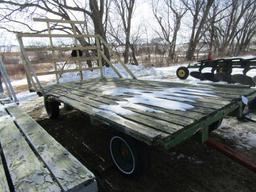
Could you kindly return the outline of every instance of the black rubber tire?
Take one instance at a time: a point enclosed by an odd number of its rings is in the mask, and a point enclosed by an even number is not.
[[[48,100],[45,96],[44,101],[45,108],[49,118],[52,119],[57,119],[59,115],[59,107],[60,103],[57,101],[52,100]]]
[[[209,133],[213,131],[218,128],[221,124],[223,120],[224,119],[221,119],[213,123],[208,127]]]
[[[256,96],[255,98],[251,100],[248,104],[248,109],[249,107],[250,112],[256,112]]]
[[[67,104],[64,104],[64,109],[65,111],[69,111],[73,110],[73,107]]]
[[[187,67],[179,67],[176,71],[176,76],[180,79],[184,80],[187,79],[189,75],[189,71]]]
[[[137,176],[141,174],[145,168],[149,166],[150,159],[149,156],[149,151],[146,145],[136,141],[133,139],[129,137],[121,135],[115,135],[110,139],[109,146],[110,156],[112,160],[113,163],[120,173],[126,176]],[[123,146],[125,150],[125,155],[123,151],[122,151],[120,151]],[[129,162],[127,161],[127,157],[123,157],[125,156],[129,156]]]

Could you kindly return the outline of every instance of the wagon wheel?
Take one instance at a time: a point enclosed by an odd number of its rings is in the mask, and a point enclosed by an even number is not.
[[[221,119],[215,122],[208,126],[210,127],[208,127],[209,133],[213,131],[218,128],[221,124],[223,120],[224,119]]]
[[[69,105],[64,103],[64,108],[66,111],[70,111],[73,110],[73,107]]]
[[[187,67],[179,67],[176,72],[177,77],[183,80],[184,80],[185,78],[186,80],[189,75],[189,71]]]
[[[134,176],[140,174],[149,164],[149,157],[148,152],[147,150],[145,154],[145,149],[141,144],[130,138],[124,136],[114,135],[110,140],[109,147],[111,158],[115,166],[123,175],[130,176]]]
[[[50,119],[57,119],[59,115],[59,107],[60,103],[57,101],[48,99],[46,96],[44,99],[44,103],[46,111]]]

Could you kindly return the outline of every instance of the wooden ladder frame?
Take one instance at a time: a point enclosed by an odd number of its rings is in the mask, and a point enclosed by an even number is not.
[[[5,85],[8,95],[10,99],[11,100],[16,103],[18,104],[18,100],[16,96],[16,94],[11,83],[10,79],[5,67],[1,56],[0,57],[0,72],[2,75],[3,82]]]
[[[124,77],[121,74],[111,61],[107,57],[104,52],[104,46],[109,50],[110,55],[118,61],[129,75],[131,78],[136,79],[135,75],[132,72],[124,63],[112,49],[108,43],[99,35],[77,34],[75,27],[76,23],[77,24],[81,25],[85,23],[82,21],[60,20],[52,19],[48,19],[34,18],[34,21],[41,22],[45,22],[47,25],[47,33],[42,34],[30,33],[17,33],[17,37],[20,47],[22,62],[25,68],[29,90],[38,92],[44,94],[42,86],[39,80],[38,76],[46,75],[55,74],[56,78],[56,82],[59,83],[59,79],[63,73],[72,72],[79,72],[81,82],[83,79],[83,71],[87,70],[100,69],[100,78],[104,78],[103,67],[103,61],[109,64],[109,65],[120,79]],[[51,51],[53,56],[54,71],[43,72],[37,73],[28,57],[27,51],[43,51]],[[72,51],[76,50],[78,56],[71,59],[78,63],[78,68],[65,70],[65,66],[70,58],[67,58],[64,64],[60,70],[57,65],[58,59],[55,53],[59,51]],[[42,47],[29,48],[24,46],[23,38],[48,38],[50,46],[41,48]],[[53,33],[51,28],[51,24],[70,24],[72,29],[72,34],[62,33],[57,34]],[[74,46],[70,47],[60,47],[54,45],[53,38],[72,38],[74,42]],[[95,50],[96,54],[96,57],[80,57],[79,52],[81,50]],[[77,38],[81,38],[88,39],[90,38],[94,40],[94,45],[88,45],[84,46],[79,44]],[[83,68],[81,62],[82,61],[97,61],[98,67],[91,67]]]

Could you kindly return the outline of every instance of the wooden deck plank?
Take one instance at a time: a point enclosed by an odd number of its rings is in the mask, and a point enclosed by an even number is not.
[[[126,114],[124,115],[117,110],[115,111],[110,111],[120,116],[121,117],[134,122],[150,127],[156,130],[165,132],[166,133],[172,134],[177,131],[184,128],[184,126],[181,126],[178,124],[171,122],[166,123],[166,121],[161,120],[154,118],[156,119],[153,119],[147,115],[142,113],[138,113],[134,111],[129,111],[128,114]],[[60,89],[59,88],[58,93],[61,94],[66,97],[69,97],[77,101],[80,101],[81,103],[85,103],[94,107],[101,109],[102,105],[106,104],[105,103],[101,103],[90,100],[90,98],[82,97],[80,97],[74,94],[73,91],[68,90],[66,91],[62,90],[64,89]],[[214,112],[214,110],[206,109],[205,110],[210,113]],[[130,112],[134,112],[133,114],[129,114]]]
[[[5,173],[3,164],[1,156],[0,157],[0,191],[3,192],[8,192],[10,191],[9,186],[7,181],[7,177]],[[1,147],[0,150],[2,151]]]
[[[128,135],[132,136],[137,139],[146,143],[151,144],[156,140],[159,139],[164,138],[169,136],[170,135],[153,129],[151,128],[126,119],[121,117],[118,115],[109,111],[108,112],[99,110],[81,102],[75,100],[75,99],[67,97],[67,95],[65,96],[61,96],[57,97],[63,102],[67,104],[68,104],[74,108],[79,110],[93,117],[101,119],[108,124],[110,123],[115,125],[117,130],[125,133]]]
[[[76,189],[81,189],[93,180],[94,178],[93,174],[84,166],[72,155],[61,145],[52,137],[39,125],[28,115],[17,107],[8,108],[9,113],[16,118],[16,122],[28,140],[41,157],[42,161],[46,164],[48,168],[57,180],[61,186],[64,191]]]
[[[200,110],[200,113],[192,111],[186,111],[186,114],[184,111],[172,110],[162,108],[158,108],[158,110],[162,111],[167,112],[172,115],[177,115],[181,118],[184,119],[184,115],[186,115],[186,117],[193,119],[197,119],[202,117],[204,116],[203,113],[211,113],[212,111],[213,110],[208,111],[210,110],[205,111],[204,109],[204,111]],[[55,89],[55,91],[52,91],[51,94],[57,96],[55,97],[60,97],[61,94],[58,93],[58,91],[64,91],[62,90],[68,91],[65,94],[72,92],[71,90],[68,90],[60,88],[59,89]],[[145,107],[154,108],[154,106],[153,106],[147,106]],[[142,105],[144,104],[139,104]]]
[[[177,88],[183,89],[179,91],[177,90],[176,93],[179,93],[181,98],[183,97],[183,95],[199,96],[203,97],[207,97],[208,99],[217,100],[217,98],[207,96],[205,92],[204,94],[201,89],[193,89],[184,87],[180,87],[176,86],[176,87]],[[175,87],[157,87],[153,86],[151,87],[147,87],[143,85],[139,85],[139,86],[135,84],[136,85],[128,84],[126,85],[122,83],[118,83],[115,85],[119,85],[120,87],[133,88],[140,88],[145,90],[156,91],[160,91],[164,93],[167,89],[173,88],[176,88]],[[216,91],[213,88],[212,93],[213,95],[222,97],[223,98],[230,100],[241,96],[240,92],[237,92],[233,94],[229,93],[229,91],[228,91],[225,93],[220,92]],[[97,89],[97,86],[96,86],[91,89],[93,90]]]
[[[229,103],[229,102],[217,99],[217,97],[214,101],[211,97],[206,98],[208,99],[200,98],[194,98],[192,101],[192,99],[188,97],[186,98],[182,97],[182,94],[177,94],[180,96],[175,95],[168,94],[161,96],[157,96],[156,98],[164,99],[181,102],[187,103],[195,106],[207,108],[217,109],[223,107],[227,104]],[[120,101],[120,96],[122,96],[122,99],[125,99],[125,95],[116,96],[106,95],[99,91],[99,90],[93,92],[85,89],[80,89],[75,87],[67,86],[64,85],[63,88],[68,89],[73,89],[70,91],[80,96],[84,96],[86,94],[90,94],[94,96],[97,96],[93,98],[96,99],[103,101],[107,99],[103,96],[110,96],[115,102],[108,100],[109,104],[113,104],[117,101]]]
[[[149,86],[152,85],[164,87],[173,87],[177,86],[188,87],[194,87],[199,89],[210,88],[208,87],[213,87],[217,90],[224,90],[224,91],[228,89],[237,90],[242,90],[246,92],[250,92],[253,91],[248,89],[249,87],[233,85],[229,84],[209,84],[211,85],[204,83],[196,84],[191,84],[176,82],[158,81],[147,80],[135,79],[137,80],[131,79],[106,79],[106,81],[111,81],[116,82],[121,81],[129,83],[139,83],[149,85]]]
[[[207,107],[207,104],[204,103],[200,104],[200,102],[196,102],[192,103],[192,102],[189,104],[194,105],[194,108],[186,111],[186,114],[185,113],[182,115],[186,115],[190,111],[206,114],[206,115],[212,113],[214,110],[222,107],[226,105],[220,104],[216,104],[216,106],[209,104],[213,107]],[[56,88],[56,90],[61,91],[65,90],[67,94],[68,93],[69,93],[77,95],[82,97],[86,97],[86,96],[83,92],[79,91],[75,91],[72,89],[78,90],[80,89],[77,89],[69,87],[68,88],[64,87],[63,88],[59,87],[60,88]],[[102,98],[98,100],[104,102],[104,98]],[[89,93],[91,92],[86,91]],[[168,110],[172,111],[171,109]],[[130,96],[132,96],[131,94]],[[170,98],[169,100],[171,100]],[[173,101],[175,101],[174,99]],[[95,93],[94,94],[95,96]],[[97,94],[96,95],[97,97]]]
[[[150,127],[156,130],[165,132],[166,133],[172,133],[178,129],[182,129],[184,127],[173,123],[168,123],[161,120],[159,120],[153,119],[135,112],[129,111],[127,111],[127,114],[122,114],[124,113],[120,112],[117,110],[115,111],[110,109],[107,111],[111,111],[109,112],[114,113],[125,119],[130,120],[143,125],[146,126]],[[105,103],[101,103],[96,101],[93,101],[88,98],[84,97],[80,97],[72,93],[65,93],[63,90],[63,96],[71,98],[82,103],[86,103],[86,104],[96,108],[99,110],[106,110],[104,107]],[[62,90],[58,91],[61,92],[61,91]]]
[[[184,100],[193,98],[199,101],[203,101],[205,103],[211,103],[209,104],[211,107],[211,104],[215,104],[219,105],[222,104],[223,106],[227,104],[227,101],[223,101],[216,97],[203,96],[199,94],[199,95],[195,93],[190,91],[186,92],[168,93],[166,93],[166,96],[169,96],[176,97],[176,100]],[[92,85],[91,88],[92,89],[89,89],[87,84],[84,85],[78,84],[78,86],[70,84],[67,84],[59,85],[60,87],[71,88],[74,90],[78,90],[82,93],[86,93],[96,95],[103,96],[102,91],[97,88],[104,88],[104,84],[105,85],[109,86],[110,85],[103,82],[99,82],[102,84],[97,84],[98,82],[97,83]],[[220,95],[218,96],[225,97],[229,100],[235,98],[233,97],[235,96],[230,97],[225,95]],[[152,92],[152,88],[150,88],[140,87],[144,90],[147,90]],[[119,84],[122,88],[123,87],[129,88],[130,85],[126,86],[123,84],[120,85],[120,81]],[[164,90],[157,89],[157,91],[162,91],[164,94]],[[240,95],[238,96],[236,95],[235,97],[240,97]],[[201,96],[201,98],[198,97]],[[190,94],[190,98],[189,96]]]
[[[192,98],[196,99],[194,100],[202,101],[207,104],[209,103],[208,107],[212,106],[221,105],[223,106],[227,104],[227,101],[223,101],[218,97],[211,97],[204,94],[199,90],[195,90],[191,91],[191,89],[186,90],[185,88],[184,90],[178,91],[175,92],[177,93],[166,93],[164,97],[168,97],[166,96],[172,97],[176,97],[175,101],[191,99]],[[97,89],[99,88],[104,89],[104,85],[107,85],[103,83],[103,84],[97,86],[97,85],[92,86],[92,88],[90,89],[82,87],[84,86],[75,87],[77,86],[67,85],[63,85],[63,87],[75,89],[85,93],[92,94],[98,93],[99,94],[102,96],[102,90]],[[235,98],[240,98],[240,95],[237,95],[237,92],[236,95],[231,96],[226,94],[225,95],[221,94],[216,94],[216,96],[220,96],[222,98],[226,98],[226,100],[231,100]],[[144,87],[139,87],[143,90],[147,90],[151,92],[153,91],[152,88],[146,88],[143,86]],[[127,88],[131,87],[131,85],[125,86],[124,85],[119,83],[120,87],[124,87]],[[154,91],[160,91],[163,93],[166,91],[158,89]],[[132,86],[132,88],[137,88],[138,90],[138,86]]]
[[[105,111],[104,106],[106,104],[95,101],[89,99],[91,98],[81,97],[80,97],[74,94],[66,94],[65,91],[61,90],[59,90],[57,94],[62,95],[61,98],[71,99],[72,101],[76,101],[77,103],[75,106],[79,105],[81,109],[82,104],[83,105],[90,106],[92,110],[91,112],[90,110],[91,115],[98,115],[99,111],[100,113],[100,114],[106,114],[101,112],[106,112],[106,113],[115,114],[115,119],[118,119],[119,116],[120,120],[125,119],[128,121],[128,119],[123,115],[117,111],[106,110]],[[145,125],[144,123],[134,122],[135,123],[134,125],[136,126],[143,125],[144,129],[146,128],[146,131],[149,131],[151,126],[152,126],[151,124]],[[156,134],[154,132],[154,137],[158,136],[162,134],[162,131],[156,131],[155,130]],[[135,117],[134,118],[138,121],[138,119],[139,118]],[[161,136],[166,136],[166,134],[164,134]],[[80,111],[84,111],[83,109]],[[143,117],[141,117],[142,119],[143,121]],[[111,121],[114,119],[110,119]],[[155,124],[157,123],[155,122],[154,122]],[[159,125],[158,123],[157,125]]]
[[[218,103],[212,104],[214,103],[197,102],[197,100],[190,100],[192,101],[182,99],[182,98],[177,97],[177,98],[165,96],[160,96],[155,98],[162,99],[164,102],[165,100],[170,101],[175,101],[184,103],[192,105],[199,108],[192,109],[193,111],[197,111],[203,113],[208,113],[212,111],[211,109],[218,109],[225,106],[229,102],[225,102],[225,104],[221,103],[221,101]],[[68,91],[69,94],[74,94],[78,96],[89,98],[93,100],[107,104],[117,105],[118,104],[117,102],[121,100],[125,100],[125,99],[124,95],[120,95],[124,97],[117,97],[119,96],[114,97],[118,100],[113,100],[103,97],[104,94],[90,93],[92,92],[76,89],[68,90],[66,88],[66,91]],[[93,95],[93,97],[87,96],[89,94]],[[128,96],[126,97],[132,97],[132,95]],[[202,108],[206,108],[207,109],[202,109]],[[62,89],[57,89],[60,90]],[[84,94],[86,93],[87,95]]]
[[[21,133],[16,126],[11,118],[1,117],[0,124],[0,132],[1,144],[6,161],[9,172],[14,186],[16,190],[15,191],[38,191],[57,192],[62,190],[58,185],[52,178],[50,172],[45,168],[43,163],[38,159],[30,147]]]
[[[100,87],[104,85],[111,85],[109,84],[116,85],[120,85],[120,82],[124,87],[124,85],[129,86],[136,85],[138,88],[138,86],[142,86],[146,88],[154,89],[176,87],[181,87],[189,89],[202,90],[209,90],[209,88],[217,93],[223,94],[226,95],[237,95],[235,96],[243,95],[247,95],[253,92],[254,91],[247,88],[249,87],[241,86],[215,84],[211,84],[209,85],[205,83],[198,85],[188,84],[176,82],[168,82],[160,81],[162,82],[157,81],[143,80],[138,80],[140,79],[135,80],[131,79],[106,79],[102,80],[96,79],[94,80],[90,80],[89,82],[85,81],[83,81],[77,84],[78,86],[79,84],[80,88],[85,87],[85,88],[92,87]]]
[[[159,113],[148,111],[144,111],[139,109],[135,107],[135,105],[130,106],[132,107],[125,107],[125,109],[128,109],[134,112],[135,112],[151,117],[161,120],[171,123],[174,123],[178,125],[185,126],[192,124],[196,120],[188,119],[184,119],[183,117],[183,122],[179,117],[165,113],[165,112]]]
[[[72,97],[77,100],[78,101],[86,101],[84,102],[86,103],[93,102],[90,104],[94,104],[94,107],[100,108],[101,106],[105,104],[110,105],[108,104],[114,105],[118,105],[118,103],[114,102],[113,103],[109,103],[107,99],[106,101],[105,98],[100,97],[97,99],[93,98],[89,96],[85,96],[85,95],[80,93],[76,91],[66,92],[61,89],[60,88],[59,93],[62,92],[62,94],[67,96],[67,93],[69,97]],[[127,105],[123,105],[129,109],[129,107],[135,107],[136,109],[136,106],[141,108],[144,107],[139,105],[140,104],[135,104],[127,103]],[[73,97],[74,95],[77,97]],[[85,103],[83,102],[81,102],[83,103]],[[116,111],[115,113],[117,113]],[[137,113],[136,111],[135,113]],[[94,101],[91,101],[92,100]],[[149,109],[150,111],[150,108]]]
[[[170,123],[174,123],[175,124],[185,126],[193,122],[195,120],[189,119],[185,119],[179,115],[172,114],[167,115],[165,112],[161,111],[158,111],[158,113],[154,112],[155,113],[145,112],[146,110],[152,111],[154,109],[149,108],[145,109],[145,111],[139,110],[138,109],[138,108],[142,108],[144,106],[137,104],[130,104],[126,107],[122,107],[124,108],[134,112],[153,117],[163,117],[158,120],[165,120]],[[107,104],[118,104],[115,102],[114,103],[108,102],[110,100],[105,100],[105,98],[103,97],[85,97],[87,98],[96,101],[101,102]],[[121,98],[123,97],[115,97],[115,101],[127,101],[124,99]],[[70,93],[76,93],[78,92],[72,91]],[[75,95],[80,95],[82,96],[84,94],[77,94]],[[165,113],[165,117],[164,114],[164,112]],[[146,108],[145,106],[144,108]]]
[[[123,85],[128,85],[144,86],[160,88],[182,87],[185,88],[197,90],[205,90],[205,89],[209,90],[209,88],[216,92],[217,93],[226,95],[233,95],[237,96],[241,94],[244,95],[250,94],[253,91],[246,88],[235,88],[234,86],[230,86],[228,85],[225,87],[224,88],[217,85],[202,85],[204,84],[196,85],[189,84],[174,82],[163,82],[143,80],[122,79],[118,80],[114,79],[107,79],[107,81],[111,82],[115,82],[116,84],[120,84],[121,81]]]

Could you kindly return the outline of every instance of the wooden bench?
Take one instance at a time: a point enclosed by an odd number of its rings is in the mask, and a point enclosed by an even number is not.
[[[14,104],[4,104],[0,101],[0,151],[1,155],[0,162],[0,192],[15,191],[29,192],[32,191],[49,191],[53,192],[64,191],[84,191],[93,192],[97,191],[97,183],[94,175],[71,154],[51,136],[38,124],[33,119]]]

